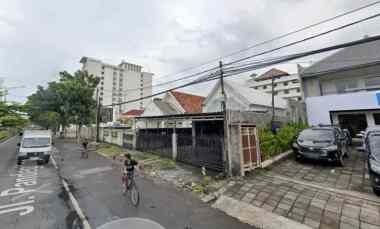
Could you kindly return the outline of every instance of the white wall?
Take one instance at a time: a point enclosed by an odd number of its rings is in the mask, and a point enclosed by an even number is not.
[[[163,115],[162,111],[159,109],[153,101],[151,101],[146,107],[142,115],[140,115],[144,117],[149,116],[159,116]]]
[[[309,125],[325,124],[330,124],[330,111],[358,110],[380,109],[376,96],[376,93],[380,93],[380,91],[373,91],[369,92],[362,92],[342,94],[328,95],[327,96],[313,97],[305,98],[308,120]]]

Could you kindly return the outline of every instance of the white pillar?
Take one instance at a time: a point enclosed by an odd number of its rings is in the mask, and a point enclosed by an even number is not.
[[[175,160],[177,159],[177,135],[175,131],[174,131],[172,135],[172,159]]]

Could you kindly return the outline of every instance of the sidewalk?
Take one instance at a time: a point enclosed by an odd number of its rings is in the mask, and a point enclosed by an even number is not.
[[[183,229],[187,227],[195,229],[203,229],[216,228],[221,229],[234,228],[247,229],[252,227],[239,221],[208,205],[202,202],[190,192],[185,192],[160,179],[151,179],[148,177],[137,177],[136,181],[139,188],[142,193],[142,200],[138,208],[133,207],[127,199],[122,194],[122,190],[120,178],[121,172],[121,167],[107,158],[91,152],[89,159],[80,159],[80,147],[72,143],[63,143],[58,140],[56,145],[60,153],[55,156],[57,161],[61,166],[62,174],[73,188],[75,197],[78,199],[79,204],[85,213],[92,227],[95,228],[105,223],[119,218],[134,217],[148,218],[157,222],[169,229]]]
[[[267,219],[271,217],[275,220],[281,218],[280,222],[290,220],[295,223],[291,228],[302,225],[317,229],[371,229],[380,228],[380,198],[369,192],[367,181],[365,177],[365,161],[359,156],[358,152],[353,151],[345,168],[320,165],[316,163],[297,162],[292,158],[282,161],[268,169],[255,170],[251,176],[230,183],[227,190],[213,206],[237,218],[245,217],[247,211],[252,212],[251,217],[259,218],[265,213]],[[272,228],[270,220],[262,220],[265,228]],[[235,211],[230,208],[231,203],[238,204],[241,208]]]

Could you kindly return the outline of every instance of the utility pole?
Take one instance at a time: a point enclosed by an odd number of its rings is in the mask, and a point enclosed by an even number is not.
[[[221,86],[222,102],[223,122],[223,127],[224,131],[223,140],[224,145],[223,146],[223,160],[225,167],[225,173],[226,171],[229,176],[230,171],[229,154],[228,156],[229,140],[228,125],[227,121],[228,121],[227,117],[226,104],[226,97],[224,85],[224,78],[223,65],[222,61],[219,61],[220,81]]]
[[[275,77],[273,74],[271,81],[272,102],[272,112],[271,127],[272,132],[274,131],[274,127],[275,115],[274,97],[275,96],[274,93],[274,83]]]
[[[224,87],[224,80],[223,65],[222,61],[219,61],[220,78],[221,88],[221,93],[223,98],[222,105],[222,110],[225,117],[226,111],[226,97]]]
[[[99,138],[100,124],[100,109],[101,105],[100,104],[99,94],[99,90],[100,89],[96,88],[96,98],[97,104],[96,121],[96,142],[99,142]]]

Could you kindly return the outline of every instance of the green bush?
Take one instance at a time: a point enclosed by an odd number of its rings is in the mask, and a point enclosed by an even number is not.
[[[281,153],[290,149],[291,149],[291,145],[299,133],[299,132],[308,127],[304,124],[287,124],[278,130],[277,134],[273,134],[271,130],[266,128],[259,130],[260,147],[262,159],[264,161]]]

